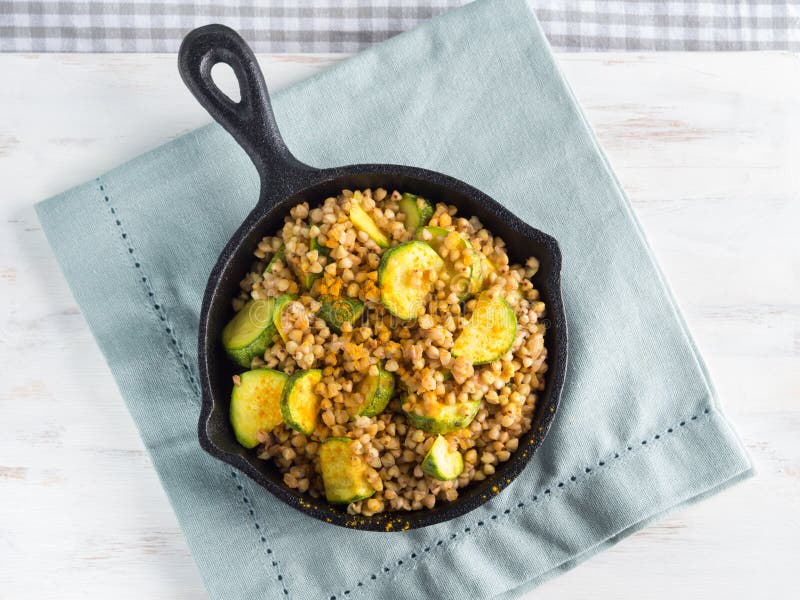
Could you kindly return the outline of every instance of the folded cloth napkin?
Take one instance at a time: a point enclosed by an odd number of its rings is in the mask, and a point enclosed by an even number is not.
[[[528,4],[523,0],[484,0],[454,11],[369,50],[277,95],[273,105],[288,144],[302,161],[318,166],[368,162],[411,164],[445,172],[484,190],[532,225],[557,237],[563,252],[563,291],[570,331],[569,366],[560,411],[546,442],[523,473],[501,495],[459,519],[418,530],[388,534],[347,530],[320,522],[285,506],[241,474],[203,454],[197,440],[198,394],[195,345],[201,297],[210,268],[225,243],[258,198],[258,176],[245,155],[222,128],[212,124],[140,157],[91,182],[37,205],[40,219],[75,296],[108,361],[177,514],[213,598],[373,599],[378,598],[511,598],[633,532],[660,515],[732,484],[752,473],[749,460],[720,409],[709,377],[624,195],[553,58]]]

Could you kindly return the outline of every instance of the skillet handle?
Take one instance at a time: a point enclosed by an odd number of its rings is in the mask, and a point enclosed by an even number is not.
[[[203,107],[227,130],[247,153],[257,168],[262,184],[261,202],[269,197],[278,199],[289,195],[314,169],[296,159],[286,145],[280,133],[273,113],[265,80],[251,49],[238,33],[225,25],[212,24],[192,30],[184,39],[178,52],[179,72],[184,82]],[[240,102],[234,102],[213,82],[211,69],[217,63],[227,63],[236,75],[240,92]]]

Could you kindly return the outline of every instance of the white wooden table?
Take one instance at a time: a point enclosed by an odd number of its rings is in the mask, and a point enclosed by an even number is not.
[[[655,524],[529,595],[537,600],[718,598],[722,599],[797,598],[800,557],[800,83],[800,60],[789,54],[562,55],[559,59],[629,194],[717,382],[725,406],[757,463],[757,478]],[[147,599],[205,598],[204,588],[173,515],[110,374],[57,267],[31,207],[34,202],[86,180],[209,119],[180,83],[172,55],[0,55],[0,419],[0,598],[86,598]],[[327,67],[334,56],[262,56],[269,83],[277,89]]]

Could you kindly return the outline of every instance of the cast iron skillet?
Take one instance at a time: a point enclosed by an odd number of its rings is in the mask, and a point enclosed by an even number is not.
[[[199,372],[202,389],[202,407],[199,422],[199,442],[206,452],[240,470],[287,504],[309,515],[330,523],[362,530],[397,531],[440,523],[471,511],[505,488],[523,469],[541,443],[555,415],[563,383],[567,359],[567,332],[560,288],[561,255],[556,240],[525,223],[484,193],[447,175],[415,167],[380,164],[362,164],[319,170],[299,162],[285,145],[275,121],[264,79],[252,51],[235,31],[221,25],[209,25],[190,32],[183,41],[179,53],[180,76],[201,104],[241,145],[255,164],[261,181],[260,200],[224,248],[209,277],[203,301],[199,327]],[[278,231],[291,207],[304,200],[314,206],[345,189],[379,188],[406,191],[457,206],[461,215],[476,215],[489,230],[505,239],[510,259],[521,264],[531,255],[540,259],[540,268],[533,280],[547,306],[548,329],[545,337],[549,364],[545,391],[540,395],[531,431],[520,440],[520,447],[508,462],[500,464],[492,477],[463,489],[456,502],[439,504],[433,510],[387,513],[366,517],[348,515],[344,509],[287,488],[273,463],[257,458],[255,450],[245,449],[236,442],[228,417],[232,375],[236,372],[220,343],[221,330],[232,316],[231,300],[238,292],[239,283],[251,266],[255,247],[263,236]],[[212,82],[211,67],[220,62],[229,64],[238,78],[241,100],[236,104]]]

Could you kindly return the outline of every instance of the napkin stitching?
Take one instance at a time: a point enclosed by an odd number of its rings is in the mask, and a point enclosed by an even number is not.
[[[261,527],[255,514],[253,506],[244,489],[242,481],[238,478],[238,474],[232,470],[231,475],[236,482],[236,487],[241,493],[243,502],[250,505],[248,511],[253,520],[255,529],[260,531]],[[275,569],[277,576],[277,580],[281,586],[283,594],[288,598],[291,595],[284,582],[284,578],[279,566],[279,561],[275,560],[272,547],[266,546],[266,551],[268,555],[273,555],[271,566]],[[260,537],[260,542],[265,545],[267,540],[263,533]]]
[[[136,255],[131,239],[120,218],[115,207],[111,202],[109,194],[105,189],[105,185],[98,176],[96,180],[105,203],[108,207],[123,242],[127,247],[128,253],[133,261],[134,267],[140,274],[140,281],[144,287],[153,309],[163,325],[163,331],[168,335],[172,346],[183,368],[195,397],[199,399],[200,395],[196,380],[188,363],[185,358],[185,354],[176,335],[174,326],[169,319],[163,304],[157,298],[150,279],[145,273],[140,260]]]
[[[584,467],[578,475],[574,474],[535,494],[526,502],[529,504],[555,497],[559,490],[563,491],[569,483],[579,484],[591,477],[601,470],[609,470],[617,463],[613,462],[635,453],[640,448],[644,451],[655,446],[662,438],[684,430],[693,423],[707,421],[713,413],[713,408],[707,407],[697,414],[681,421],[677,424],[638,442],[626,445],[625,449],[615,452],[611,458],[597,461],[596,465]],[[446,545],[450,548],[468,539],[467,534],[489,525],[486,521],[498,522],[500,516],[499,512],[491,515],[486,519],[481,519],[465,527],[458,533],[452,533],[444,539],[439,539],[407,556],[414,563],[403,571],[398,570],[406,563],[403,559],[399,559],[390,566],[385,565],[369,576],[369,581],[376,581],[379,577],[386,577],[391,573],[392,580],[402,572],[411,573],[420,563],[419,559],[433,550]],[[331,596],[329,600],[349,600],[363,594],[366,578],[358,582],[354,587],[359,588],[354,592],[353,587]],[[503,517],[527,506],[525,501],[520,501],[515,505],[502,511]],[[557,489],[555,494],[551,487]]]
[[[162,331],[168,336],[174,353],[183,367],[184,374],[190,386],[192,394],[196,400],[195,404],[199,403],[201,394],[192,368],[186,360],[184,352],[178,340],[175,328],[168,316],[165,306],[156,295],[150,279],[142,266],[141,260],[137,257],[134,245],[115,207],[110,199],[110,194],[99,176],[96,180],[104,202],[108,207],[118,232],[133,262],[134,267],[140,274],[140,279],[155,312],[162,324]],[[238,481],[238,477],[235,471],[231,471],[231,475],[236,483],[237,490],[241,493],[243,503],[250,506],[248,511],[253,520],[255,529],[260,531],[261,527],[255,514],[253,505],[244,489],[243,484]],[[283,576],[279,567],[279,563],[273,557],[271,563],[277,574],[277,579],[285,596],[289,597],[290,593],[283,581]],[[266,545],[267,555],[273,555],[273,549]],[[265,545],[267,540],[264,535],[260,535],[260,542]]]

